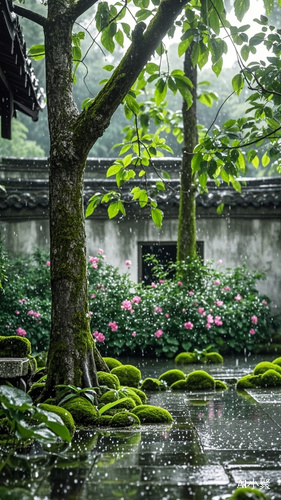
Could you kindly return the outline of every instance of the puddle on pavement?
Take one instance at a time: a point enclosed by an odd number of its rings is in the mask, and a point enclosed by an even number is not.
[[[231,388],[226,392],[191,393],[168,392],[149,393],[149,403],[165,407],[174,417],[173,425],[147,425],[135,430],[115,430],[105,429],[90,433],[78,432],[71,444],[45,448],[35,444],[27,455],[12,456],[0,477],[0,485],[23,488],[31,495],[25,497],[22,491],[12,499],[54,500],[126,499],[135,500],[147,499],[176,500],[222,500],[228,498],[238,486],[247,485],[262,486],[270,499],[281,499],[280,473],[281,465],[281,391],[253,391],[243,396]],[[222,366],[210,367],[198,365],[188,368],[185,373],[202,367],[219,379],[218,373],[227,378],[238,378],[251,370],[259,360],[253,357],[251,361],[231,359]],[[175,365],[171,362],[146,362],[142,359],[139,363],[143,376],[158,376]]]

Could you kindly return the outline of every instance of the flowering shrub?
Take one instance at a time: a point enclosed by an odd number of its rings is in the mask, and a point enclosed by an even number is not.
[[[253,350],[259,344],[269,342],[274,325],[269,306],[270,300],[266,297],[260,295],[255,288],[257,280],[264,277],[259,273],[249,271],[245,265],[232,269],[217,268],[210,262],[204,265],[198,260],[170,265],[168,269],[162,268],[154,257],[150,257],[154,267],[153,283],[148,286],[131,282],[128,271],[131,261],[124,261],[124,272],[106,263],[104,252],[100,249],[96,257],[90,256],[88,264],[89,305],[88,315],[93,336],[102,354],[116,356],[123,354],[137,355],[143,352],[159,356],[173,357],[179,352],[197,349],[201,350],[210,345],[222,352]],[[11,261],[5,258],[5,275],[0,292],[0,307],[1,311],[0,324],[2,335],[19,335],[28,337],[34,349],[41,351],[47,349],[50,329],[50,316],[51,296],[49,282],[50,262],[47,255],[38,250],[30,257]]]

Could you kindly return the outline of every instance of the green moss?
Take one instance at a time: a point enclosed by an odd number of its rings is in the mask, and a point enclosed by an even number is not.
[[[141,405],[143,403],[141,399],[138,394],[131,389],[126,387],[125,389],[124,387],[124,394],[129,397],[134,401],[136,405]]]
[[[212,376],[203,370],[197,370],[192,372],[187,376],[186,381],[187,389],[192,391],[203,390],[214,390],[215,388],[215,381]]]
[[[264,387],[280,387],[281,385],[281,374],[274,370],[270,369],[261,375],[261,386]]]
[[[179,380],[185,380],[186,377],[183,371],[177,369],[173,369],[165,372],[159,376],[159,380],[162,381],[166,382],[169,387],[175,382]]]
[[[140,370],[132,365],[122,365],[112,369],[111,373],[116,374],[119,379],[121,385],[126,386],[138,387],[141,379],[141,374]]]
[[[221,380],[216,380],[215,378],[215,389],[218,390],[227,390],[228,388],[227,384]]]
[[[119,380],[117,376],[111,373],[109,373],[102,371],[98,371],[97,374],[99,385],[108,386],[106,387],[114,389],[118,389],[120,388],[120,384]]]
[[[104,394],[100,400],[100,408],[102,408],[107,404],[115,402],[117,403],[102,414],[107,414],[112,415],[119,411],[120,409],[127,410],[132,410],[136,405],[135,401],[131,398],[129,397],[119,399],[117,396],[116,399],[109,400],[115,396],[111,394],[108,393],[112,393],[116,391],[108,391],[108,392]],[[106,396],[103,400],[101,399],[105,396]]]
[[[258,375],[248,374],[239,379],[236,386],[237,390],[241,390],[249,388],[255,388],[260,386],[261,382],[261,375]]]
[[[208,352],[204,355],[206,363],[222,364],[224,361],[223,356],[216,352]]]
[[[145,393],[144,391],[143,393],[143,390],[137,388],[131,387],[128,388],[130,389],[138,395],[141,400],[141,403],[144,404],[147,402],[147,397]]]
[[[29,372],[32,377],[35,372],[36,372],[37,368],[37,362],[35,357],[31,355],[28,355],[29,361]]]
[[[140,421],[138,417],[138,416],[133,413],[129,412],[125,412],[127,413],[118,413],[114,415],[111,422],[111,426],[116,427],[129,427],[133,426],[140,425]]]
[[[186,379],[184,380],[179,380],[173,383],[170,388],[173,390],[183,391],[188,389]]]
[[[32,399],[34,401],[36,401],[41,395],[45,387],[45,383],[41,383],[37,382],[33,384],[27,393]]]
[[[110,370],[111,370],[116,367],[121,366],[122,366],[122,363],[118,360],[114,358],[110,357],[103,357],[104,362],[105,362]]]
[[[15,358],[25,358],[31,356],[31,345],[30,341],[26,338],[18,336],[0,336],[0,357]]]
[[[149,377],[148,377],[144,379],[141,385],[141,390],[152,391],[160,391],[161,381],[155,378]]]
[[[177,355],[174,360],[176,364],[184,365],[188,364],[197,363],[198,361],[197,357],[194,353],[190,352],[182,352]]]
[[[139,419],[142,424],[155,423],[169,423],[173,421],[171,414],[167,410],[160,407],[155,406],[151,405],[142,405],[135,407],[131,412],[137,415]]]
[[[279,357],[275,359],[271,362],[274,364],[278,364],[276,365],[281,366],[281,357]]]
[[[108,390],[110,391],[106,391],[99,399],[99,403],[102,403],[103,405],[108,403],[113,402],[119,399],[118,392],[115,390]]]
[[[226,500],[269,500],[269,498],[266,494],[259,490],[255,488],[248,487],[244,488],[240,487],[236,489],[236,491]]]
[[[100,426],[111,426],[111,422],[113,418],[111,415],[101,415],[98,420],[97,424]]]
[[[97,411],[93,405],[86,399],[82,397],[76,397],[69,400],[63,404],[63,408],[64,408],[70,412],[73,418],[76,425],[80,427],[87,427],[92,426],[98,421],[99,415]]]
[[[253,370],[254,375],[257,375],[265,373],[268,369],[274,370],[281,374],[281,367],[278,366],[278,364],[274,364],[271,362],[264,361],[259,363],[255,366],[254,371]]]
[[[67,428],[72,437],[75,431],[75,425],[74,420],[70,412],[64,408],[57,406],[49,404],[44,403],[39,405],[39,409],[40,408],[45,411],[52,412],[58,415],[64,423]]]

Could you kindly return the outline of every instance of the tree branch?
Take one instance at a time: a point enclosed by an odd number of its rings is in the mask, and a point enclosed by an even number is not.
[[[84,146],[90,148],[94,145],[93,137],[97,138],[101,136],[109,125],[111,117],[126,95],[137,78],[142,69],[152,56],[155,50],[166,34],[171,26],[190,0],[162,0],[156,14],[147,27],[143,22],[138,23],[132,33],[132,43],[124,56],[108,81],[101,90],[87,110],[83,111],[77,121],[75,128],[79,142],[83,136]]]
[[[20,16],[30,20],[43,27],[46,25],[46,18],[43,16],[37,13],[23,7],[17,4],[13,4],[13,9],[16,14]]]
[[[80,16],[86,12],[87,10],[98,2],[98,0],[79,0],[73,7],[71,10],[72,12],[71,16],[73,20],[75,20]]]

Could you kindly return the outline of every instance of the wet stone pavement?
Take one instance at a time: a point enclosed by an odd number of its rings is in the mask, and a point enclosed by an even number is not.
[[[19,461],[20,484],[32,491],[34,500],[103,500],[139,500],[143,499],[164,500],[226,500],[238,486],[252,486],[261,489],[272,500],[281,498],[281,390],[252,390],[239,394],[233,386],[224,392],[154,392],[149,395],[149,403],[166,408],[173,415],[174,421],[172,425],[143,426],[137,430],[103,430],[89,435],[80,442],[75,439],[69,450],[58,453],[53,464],[41,451],[35,450],[33,457],[41,467],[40,472],[32,465],[24,481]],[[187,373],[195,369],[204,369],[217,378],[228,381],[250,372],[261,359],[255,358],[239,361],[231,358],[222,367],[193,365],[183,370]],[[158,376],[165,371],[174,367],[173,362],[146,362],[133,363],[141,369],[143,378],[147,376]],[[129,359],[121,361],[129,364]],[[13,471],[13,483],[16,477]]]

